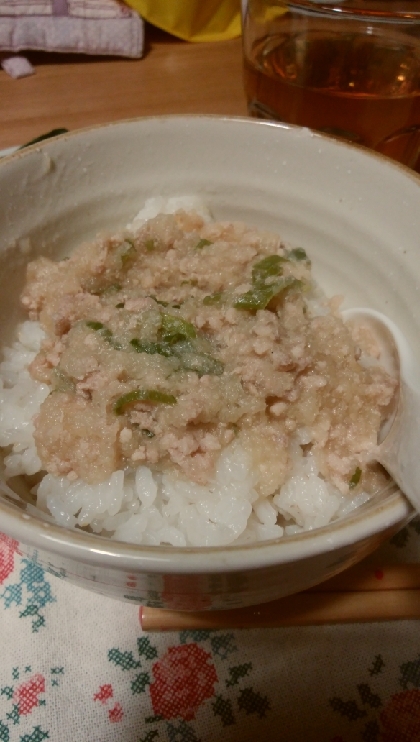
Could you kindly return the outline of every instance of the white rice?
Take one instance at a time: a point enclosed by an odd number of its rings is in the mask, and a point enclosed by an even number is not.
[[[284,534],[321,527],[369,499],[364,493],[352,499],[341,495],[339,491],[319,477],[314,457],[304,455],[300,445],[295,445],[293,473],[285,485],[272,497],[260,498],[254,488],[253,474],[248,455],[240,445],[234,442],[221,453],[213,481],[206,487],[173,476],[155,473],[143,465],[134,471],[116,471],[102,484],[89,486],[80,481],[71,482],[66,478],[46,474],[35,489],[38,507],[61,525],[72,528],[89,526],[94,533],[105,533],[115,539],[139,544],[185,546],[214,546],[277,538]],[[33,436],[33,418],[49,391],[48,386],[33,380],[26,369],[38,351],[43,334],[38,322],[26,321],[19,327],[18,340],[3,352],[5,359],[0,365],[0,446],[12,448],[3,461],[6,480],[21,475],[32,475],[42,471]],[[279,515],[285,525],[278,525]],[[302,433],[302,444],[307,440]]]
[[[90,528],[93,532],[107,535],[115,539],[139,544],[185,546],[215,546],[277,538],[283,535],[320,527],[360,506],[370,497],[364,492],[350,499],[320,477],[314,457],[303,453],[303,446],[308,442],[307,431],[302,430],[293,454],[294,468],[291,477],[275,495],[262,499],[257,493],[249,456],[237,442],[233,442],[221,453],[213,480],[205,487],[172,475],[155,473],[145,466],[132,470],[114,472],[107,481],[93,486],[46,474],[34,489],[38,508],[60,525],[71,528]],[[40,348],[43,332],[38,322],[26,321],[18,328],[18,341],[4,351],[4,360],[0,365],[0,447],[7,447],[8,452],[4,460],[4,477],[8,480],[21,475],[33,475],[42,471],[33,436],[33,419],[49,392],[49,387],[32,379],[27,369]],[[143,221],[160,213],[171,213],[182,207],[196,210],[207,220],[211,215],[199,199],[181,199],[150,199],[129,227],[137,228]]]
[[[155,217],[160,214],[172,214],[181,209],[188,211],[195,211],[206,222],[211,221],[212,217],[210,211],[200,198],[195,196],[165,197],[153,197],[146,200],[143,207],[127,227],[130,231],[135,231],[146,221]]]

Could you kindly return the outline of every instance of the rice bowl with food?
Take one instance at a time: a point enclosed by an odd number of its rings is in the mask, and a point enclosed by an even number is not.
[[[389,412],[397,382],[378,364],[378,349],[372,337],[352,336],[339,315],[340,298],[326,299],[312,277],[310,260],[303,248],[285,245],[280,236],[239,222],[215,222],[199,198],[150,199],[127,229],[79,246],[68,259],[57,262],[41,257],[29,264],[22,302],[30,318],[19,326],[17,342],[6,350],[0,368],[0,444],[4,449],[4,475],[10,487],[23,476],[30,485],[34,505],[61,526],[84,529],[122,541],[146,545],[207,546],[251,543],[320,527],[349,513],[385,487],[389,478],[374,461],[378,433]]]

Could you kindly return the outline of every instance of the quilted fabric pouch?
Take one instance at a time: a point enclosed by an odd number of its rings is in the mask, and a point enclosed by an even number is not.
[[[144,22],[137,13],[118,0],[0,0],[0,52],[16,53],[25,50],[36,50],[103,55],[112,55],[137,58],[142,56],[144,41]]]

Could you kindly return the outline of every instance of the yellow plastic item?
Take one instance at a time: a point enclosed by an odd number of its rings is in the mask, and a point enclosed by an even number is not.
[[[145,20],[162,29],[184,40],[197,42],[206,41],[219,41],[233,38],[241,35],[241,0],[125,0],[128,4],[140,14]]]

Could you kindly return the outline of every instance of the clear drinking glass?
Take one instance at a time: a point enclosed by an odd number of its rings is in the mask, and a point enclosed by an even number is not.
[[[244,9],[243,32],[245,88],[250,115],[306,126],[364,145],[389,156],[415,169],[420,165],[420,0],[302,0],[295,2],[284,0],[247,0]]]

